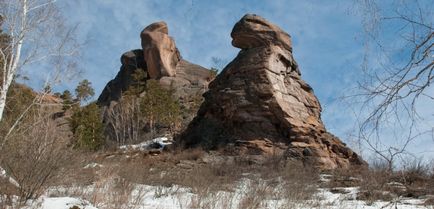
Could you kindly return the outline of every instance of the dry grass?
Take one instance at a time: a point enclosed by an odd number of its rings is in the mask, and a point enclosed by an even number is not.
[[[180,198],[184,207],[209,209],[218,208],[236,208],[245,209],[262,207],[267,208],[287,208],[312,207],[319,202],[315,195],[319,180],[317,171],[313,168],[306,167],[299,162],[285,160],[279,156],[262,157],[258,156],[227,156],[214,153],[207,153],[199,149],[183,150],[174,150],[157,155],[152,155],[140,153],[125,153],[106,151],[99,153],[89,153],[78,151],[73,152],[72,158],[75,163],[68,162],[64,169],[68,171],[62,180],[57,182],[55,178],[44,184],[44,190],[47,186],[60,185],[69,189],[50,193],[55,196],[72,196],[84,198],[97,207],[111,209],[138,208],[143,199],[143,195],[149,191],[137,190],[137,184],[152,185],[155,198],[171,197],[179,195],[178,187],[188,188],[192,195],[187,200]],[[398,196],[407,197],[419,197],[425,195],[434,194],[434,176],[431,168],[424,164],[411,162],[398,172],[388,172],[386,168],[379,166],[369,169],[353,168],[349,170],[337,170],[332,173],[332,179],[326,186],[333,188],[359,186],[361,191],[357,198],[371,203],[378,200],[390,200]],[[83,168],[93,161],[103,166],[94,168]],[[433,200],[427,200],[426,204],[432,204]],[[400,183],[395,185],[390,182]],[[7,202],[6,198],[1,202]]]
[[[360,189],[357,199],[366,201],[369,204],[379,200],[386,201],[390,201],[397,198],[404,197],[418,198],[430,195],[434,195],[434,172],[432,172],[432,164],[425,164],[420,161],[409,161],[404,164],[400,170],[391,172],[387,165],[379,163],[374,164],[369,168],[362,169],[358,168],[346,170],[337,170],[333,172],[333,178],[325,186],[330,188],[343,187],[359,187]]]
[[[202,150],[194,149],[194,150],[166,152],[156,156],[148,155],[136,155],[136,157],[129,157],[118,155],[104,159],[100,159],[99,163],[103,164],[106,168],[111,166],[113,175],[104,174],[103,176],[112,176],[111,179],[120,178],[123,183],[151,185],[156,186],[155,198],[176,194],[177,185],[189,189],[194,194],[185,205],[191,208],[216,208],[217,206],[225,208],[254,208],[258,205],[264,204],[265,200],[287,199],[287,205],[294,202],[299,202],[311,198],[316,190],[315,186],[318,180],[318,175],[313,169],[305,167],[298,163],[285,161],[280,158],[264,158],[259,162],[247,157],[224,156],[206,153]],[[248,181],[249,186],[242,190],[242,185]],[[241,190],[242,194],[234,196],[233,192]],[[95,200],[90,200],[96,203],[101,201]],[[123,190],[128,193],[128,189]],[[234,204],[240,202],[238,206]],[[127,195],[118,195],[122,197]]]

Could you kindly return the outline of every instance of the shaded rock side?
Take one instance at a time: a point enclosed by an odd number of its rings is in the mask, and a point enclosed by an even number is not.
[[[180,140],[186,147],[203,146],[211,149],[219,147],[223,147],[226,151],[231,150],[237,153],[258,154],[269,154],[282,153],[289,158],[298,159],[310,164],[323,168],[349,167],[351,165],[365,165],[364,161],[336,137],[327,132],[321,120],[321,106],[311,87],[301,79],[301,75],[297,64],[292,55],[290,36],[279,28],[260,17],[255,15],[245,15],[235,26],[231,34],[233,39],[232,44],[241,50],[235,59],[225,67],[223,71],[209,84],[209,89],[204,95],[205,101],[201,106],[196,117],[185,132],[181,134]]]
[[[143,57],[143,51],[140,49],[134,49],[136,50],[129,51],[123,54],[120,59],[122,65],[121,66],[120,70],[114,79],[108,82],[99,97],[97,101],[100,106],[108,106],[111,101],[117,101],[121,98],[122,94],[128,90],[135,82],[133,75],[139,71],[147,72],[147,69],[145,61]]]

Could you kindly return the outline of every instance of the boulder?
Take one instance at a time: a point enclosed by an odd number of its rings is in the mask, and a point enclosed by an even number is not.
[[[289,35],[284,31],[277,26],[269,22],[263,18],[257,15],[253,14],[246,14],[242,19],[242,21],[237,22],[234,27],[231,34],[232,39],[232,45],[238,48],[244,49],[253,48],[258,46],[271,45],[277,43],[285,49],[292,52],[292,48],[291,39]]]
[[[235,145],[237,154],[274,154],[279,153],[289,158],[297,159],[321,168],[329,168],[348,167],[352,165],[365,165],[364,161],[336,137],[327,132],[321,118],[321,106],[311,87],[301,79],[301,74],[298,66],[293,57],[290,36],[279,28],[260,16],[247,14],[235,26],[231,34],[233,39],[232,44],[241,50],[235,59],[225,67],[221,73],[209,84],[209,89],[204,95],[204,102],[199,109],[198,114],[181,135],[179,140],[186,147],[200,146],[211,149],[220,148],[226,149],[231,145]]]
[[[168,28],[166,22],[157,22],[148,26],[140,33],[142,49],[143,49],[144,59],[146,62],[148,73],[150,78],[154,79],[158,79],[164,76],[175,76],[176,72],[176,65],[181,59],[180,53],[176,47],[175,42],[168,34]]]

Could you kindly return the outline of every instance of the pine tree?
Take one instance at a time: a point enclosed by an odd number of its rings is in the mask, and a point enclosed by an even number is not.
[[[61,98],[63,101],[63,105],[62,110],[65,111],[70,109],[74,103],[71,92],[68,90],[66,90],[62,93]]]
[[[146,86],[145,95],[141,99],[141,112],[144,117],[147,121],[152,132],[154,133],[156,124],[167,126],[174,131],[180,120],[181,112],[180,104],[173,97],[173,90],[169,90],[165,89],[155,80],[148,80]]]
[[[85,101],[95,95],[94,90],[91,85],[91,81],[90,83],[87,79],[85,79],[80,82],[79,83],[75,90],[77,100],[80,101]]]
[[[146,72],[142,69],[139,68],[135,70],[135,72],[131,75],[132,77],[133,82],[129,89],[123,94],[128,97],[132,96],[137,97],[146,89],[146,82],[147,76]]]
[[[96,103],[92,103],[84,107],[76,109],[73,114],[70,120],[70,126],[75,138],[75,147],[87,149],[92,150],[96,150],[101,147],[104,143],[103,132],[103,126],[100,115],[100,109]]]

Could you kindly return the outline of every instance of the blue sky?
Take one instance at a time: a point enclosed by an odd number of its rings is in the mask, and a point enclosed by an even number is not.
[[[313,88],[323,107],[323,114],[322,118],[330,132],[335,134],[356,149],[349,136],[353,133],[356,122],[357,108],[348,105],[352,101],[341,101],[340,97],[349,92],[355,87],[362,74],[360,69],[363,59],[364,51],[363,40],[364,36],[358,8],[353,5],[355,1],[345,0],[298,1],[275,0],[271,1],[255,0],[244,1],[224,0],[188,0],[184,1],[172,0],[160,0],[156,1],[144,0],[86,0],[68,1],[64,0],[58,2],[66,18],[70,24],[79,24],[78,40],[87,42],[82,49],[82,59],[79,64],[83,72],[80,78],[71,82],[66,82],[54,88],[56,90],[73,89],[80,79],[86,78],[91,81],[98,95],[107,82],[115,76],[119,70],[121,54],[132,49],[140,48],[139,32],[150,23],[163,20],[169,25],[169,34],[173,37],[184,59],[206,67],[212,67],[212,57],[217,57],[227,62],[231,61],[236,55],[239,50],[231,45],[230,33],[235,23],[246,13],[255,13],[278,25],[292,36],[293,44],[293,53],[301,69],[303,79],[307,81]],[[423,151],[424,147],[422,142],[415,151]],[[429,143],[433,146],[433,140],[427,139]]]

